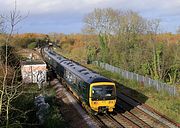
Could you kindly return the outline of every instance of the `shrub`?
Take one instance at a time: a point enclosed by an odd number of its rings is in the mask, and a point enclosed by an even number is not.
[[[34,49],[37,45],[37,43],[35,42],[33,42],[29,44],[28,47],[30,49]]]

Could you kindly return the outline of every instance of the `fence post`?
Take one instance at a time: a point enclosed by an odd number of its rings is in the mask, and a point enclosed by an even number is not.
[[[151,80],[152,79],[148,78],[148,83],[151,87]]]
[[[137,81],[139,81],[139,80],[138,77],[139,78],[138,74],[136,74],[137,78]]]
[[[124,73],[124,69],[122,72],[122,76],[125,77]]]
[[[106,62],[105,69],[109,71],[109,67],[107,63]]]
[[[158,81],[156,81],[156,85],[157,91],[160,91]]]
[[[108,64],[108,71],[111,71],[111,65]]]
[[[109,65],[109,71],[113,72],[112,71],[112,67],[113,66]]]
[[[108,64],[106,62],[105,67],[105,69],[108,70]]]
[[[114,66],[112,66],[112,69],[111,69],[114,74]]]
[[[174,85],[173,90],[173,96],[177,95],[176,94],[176,89]]]
[[[143,80],[142,79],[143,83],[145,83],[145,78],[146,77],[142,76]]]
[[[102,68],[104,69],[104,63],[101,63]]]
[[[126,70],[126,78],[128,78],[128,72]]]

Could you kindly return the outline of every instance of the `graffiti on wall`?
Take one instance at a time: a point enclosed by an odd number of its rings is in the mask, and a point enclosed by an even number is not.
[[[46,82],[46,70],[23,70],[22,73],[23,81],[26,83],[36,83],[41,84],[45,82]]]

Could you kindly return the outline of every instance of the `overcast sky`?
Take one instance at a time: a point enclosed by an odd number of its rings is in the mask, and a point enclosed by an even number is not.
[[[83,19],[84,15],[94,10],[94,8],[109,8],[124,10],[130,9],[137,12],[142,16],[146,18],[151,19],[157,18],[161,20],[161,25],[162,31],[167,32],[171,32],[175,33],[177,29],[180,24],[180,0],[16,0],[18,10],[20,10],[21,14],[25,16],[25,14],[29,16],[18,25],[18,32],[21,33],[29,32],[42,33],[58,32],[59,33],[80,33],[83,26]],[[13,9],[14,4],[14,0],[0,0],[0,13],[5,14],[9,13],[9,11]]]

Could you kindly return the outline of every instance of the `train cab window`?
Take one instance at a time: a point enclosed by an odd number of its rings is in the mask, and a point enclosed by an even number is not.
[[[115,95],[115,91],[114,86],[109,86],[111,85],[107,86],[101,86],[103,85],[99,86],[93,86],[92,89],[92,100],[98,100],[109,99],[113,99]]]
[[[105,96],[112,96],[113,94],[113,87],[109,86],[105,86],[104,89]]]
[[[100,95],[104,94],[103,93],[103,88],[101,87],[94,87],[93,86],[92,91],[93,96]]]

